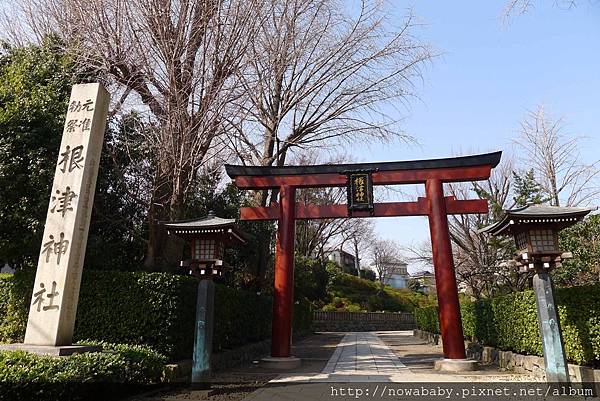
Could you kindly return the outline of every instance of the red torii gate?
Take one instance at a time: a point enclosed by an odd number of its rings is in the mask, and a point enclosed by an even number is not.
[[[462,329],[457,289],[447,216],[449,214],[486,213],[488,209],[487,200],[458,200],[451,196],[444,197],[443,182],[475,181],[487,179],[500,160],[501,152],[451,158],[374,163],[271,167],[267,166],[242,166],[226,165],[226,171],[238,188],[256,190],[279,189],[279,204],[266,207],[241,207],[240,220],[278,220],[273,309],[271,357],[290,358],[291,346],[293,297],[295,219],[307,219],[362,217],[428,216],[431,236],[438,299],[440,328],[442,336],[444,357],[450,359],[465,359],[464,339]],[[397,202],[373,204],[372,199],[368,210],[353,210],[347,205],[315,205],[297,204],[295,200],[296,188],[349,186],[349,177],[354,174],[367,175],[373,185],[425,184],[426,197],[419,197],[416,202]]]

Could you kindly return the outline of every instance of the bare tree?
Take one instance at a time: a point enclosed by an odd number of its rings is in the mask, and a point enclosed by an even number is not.
[[[319,259],[323,259],[328,248],[332,249],[340,247],[339,241],[335,241],[343,232],[350,219],[341,219],[322,219],[302,220],[296,221],[296,251],[302,255],[309,257],[314,257]],[[345,188],[337,188],[328,187],[324,188],[305,188],[298,191],[297,200],[299,204],[309,204],[324,205],[339,204],[342,200],[346,198]]]
[[[397,270],[400,259],[400,248],[398,244],[391,240],[379,239],[380,240],[375,240],[371,249],[372,261],[372,265],[375,270],[380,286],[380,291],[383,291],[385,284],[388,280]]]
[[[348,224],[345,225],[340,236],[342,239],[340,249],[345,243],[349,242],[354,255],[355,268],[359,277],[361,276],[361,262],[364,258],[361,256],[368,254],[372,247],[375,239],[374,225],[372,220],[355,218],[348,221]]]
[[[92,69],[109,84],[122,93],[115,107],[120,107],[128,98],[131,104],[140,103],[146,109],[154,124],[154,129],[143,131],[154,171],[148,217],[149,237],[146,264],[153,265],[159,252],[158,220],[183,218],[186,200],[196,180],[198,169],[209,159],[218,154],[219,141],[236,115],[233,101],[240,96],[239,81],[236,77],[238,66],[245,56],[249,41],[254,35],[254,29],[258,24],[258,10],[262,7],[259,1],[233,0],[213,0],[205,1],[185,0],[167,1],[145,0],[23,0],[20,4],[20,15],[27,19],[29,28],[39,36],[51,32],[59,35],[77,62],[87,69]]]
[[[516,291],[524,289],[527,284],[527,277],[520,275],[515,267],[502,262],[512,258],[513,247],[511,238],[496,238],[478,230],[495,222],[502,216],[503,210],[514,206],[512,186],[514,163],[510,155],[505,155],[501,164],[493,170],[489,179],[482,182],[446,184],[446,193],[459,199],[467,199],[475,196],[487,200],[489,205],[489,212],[485,214],[448,215],[449,226],[457,281],[467,288],[469,293],[476,298],[487,297],[501,289]],[[427,241],[405,248],[409,256],[409,260],[424,265],[432,265],[431,241]]]
[[[413,37],[414,23],[412,15],[393,25],[386,23],[383,2],[367,0],[361,1],[359,11],[352,15],[345,14],[345,4],[335,0],[273,0],[261,12],[267,16],[269,24],[262,24],[251,44],[246,66],[239,74],[247,96],[240,100],[246,116],[238,127],[235,136],[230,137],[232,147],[242,162],[253,165],[284,165],[291,151],[314,147],[324,148],[346,142],[355,143],[360,140],[388,140],[394,138],[410,139],[399,130],[398,121],[391,119],[382,107],[397,107],[410,99],[415,79],[420,79],[422,66],[433,56],[430,51]],[[263,192],[260,201],[263,205],[267,203],[268,194]]]
[[[455,215],[449,216],[449,222],[450,234],[453,245],[457,281],[467,287],[472,296],[479,298],[486,296],[490,296],[501,287],[516,291],[523,290],[528,281],[516,270],[500,264],[512,257],[513,246],[511,238],[496,238],[486,233],[480,232],[480,229],[497,221],[503,215],[503,210],[513,207],[515,201],[511,196],[514,161],[506,154],[502,164],[494,169],[489,179],[482,182],[475,182],[471,184],[454,183],[447,186],[449,194],[458,198],[469,198],[472,190],[479,197],[488,201],[490,211],[486,214],[477,214]]]
[[[296,251],[301,255],[323,259],[327,251],[335,249],[342,249],[349,239],[349,234],[358,220],[347,218],[337,218],[335,219],[323,219],[299,220],[296,224]],[[345,202],[347,195],[345,187],[326,187],[322,188],[302,188],[297,191],[297,203],[302,204],[325,205],[341,204]],[[314,165],[323,161],[323,156],[315,149],[307,149],[302,153],[294,156],[293,163],[297,165]],[[328,159],[328,163],[342,163],[350,161],[342,154]]]
[[[596,200],[600,192],[600,188],[597,181],[599,172],[598,167],[598,161],[591,164],[582,163],[579,151],[583,138],[579,136],[574,136],[565,132],[563,118],[552,118],[547,115],[543,106],[539,106],[535,111],[530,111],[525,119],[521,124],[521,134],[515,141],[521,151],[521,163],[533,169],[535,177],[543,192],[549,199],[550,204],[556,206],[574,206],[587,205]]]
[[[503,16],[505,20],[507,20],[516,15],[520,15],[524,14],[528,12],[535,7],[536,1],[532,0],[509,0],[505,5],[503,12]],[[579,1],[575,0],[553,0],[552,2],[554,6],[566,9],[570,9],[576,7]]]

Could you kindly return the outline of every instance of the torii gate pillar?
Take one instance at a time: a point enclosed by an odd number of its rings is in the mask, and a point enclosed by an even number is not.
[[[429,205],[429,224],[431,237],[433,261],[435,272],[436,285],[438,300],[440,330],[442,334],[444,357],[450,359],[466,359],[459,303],[452,251],[449,232],[446,207],[443,190],[443,183],[436,179],[426,180],[426,194]]]
[[[292,320],[293,310],[294,270],[295,212],[295,198],[296,188],[292,186],[281,186],[279,191],[280,201],[280,215],[278,221],[274,281],[271,357],[285,358],[290,357],[291,351]]]

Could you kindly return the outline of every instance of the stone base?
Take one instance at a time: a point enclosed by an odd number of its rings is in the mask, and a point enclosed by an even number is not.
[[[297,368],[301,366],[301,359],[294,357],[266,357],[261,359],[260,366],[268,369],[281,370],[289,370]]]
[[[95,352],[99,352],[102,350],[100,347],[79,345],[52,346],[46,345],[34,345],[17,343],[19,344],[8,344],[0,345],[0,351],[14,351],[19,350],[41,355],[62,356],[68,356],[76,353]]]
[[[434,369],[439,371],[456,372],[475,371],[478,367],[478,363],[476,360],[468,359],[442,359],[440,360],[436,360],[434,365]]]

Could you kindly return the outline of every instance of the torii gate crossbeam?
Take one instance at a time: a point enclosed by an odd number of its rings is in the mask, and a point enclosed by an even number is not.
[[[276,357],[291,357],[294,261],[294,236],[296,219],[344,218],[355,217],[428,216],[430,229],[438,299],[440,327],[445,359],[465,359],[465,352],[457,289],[447,215],[452,214],[484,213],[488,211],[487,200],[461,200],[444,196],[443,183],[486,180],[500,160],[501,152],[453,158],[373,163],[303,166],[255,167],[226,165],[226,171],[238,188],[256,190],[279,189],[279,204],[266,207],[240,208],[241,220],[278,220],[275,273],[271,356]],[[351,172],[368,172],[373,185],[424,184],[426,196],[414,202],[398,202],[373,204],[370,210],[350,212],[348,205],[308,205],[297,203],[295,199],[296,188],[347,186]]]

